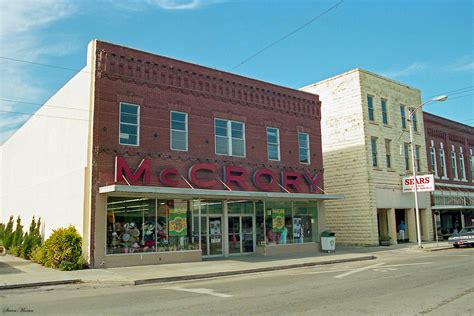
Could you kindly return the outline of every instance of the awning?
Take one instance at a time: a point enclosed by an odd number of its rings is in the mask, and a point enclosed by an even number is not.
[[[124,195],[134,195],[138,194],[149,195],[157,197],[168,197],[172,196],[176,198],[181,198],[185,199],[194,198],[219,199],[237,199],[260,200],[312,201],[323,200],[333,200],[344,199],[344,197],[339,195],[320,194],[300,193],[270,192],[246,191],[235,191],[217,190],[165,187],[145,186],[111,185],[99,188],[99,193],[103,194]]]

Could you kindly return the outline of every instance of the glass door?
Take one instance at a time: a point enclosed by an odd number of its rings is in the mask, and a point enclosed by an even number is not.
[[[222,225],[223,221],[222,220],[222,216],[217,216],[209,215],[208,219],[209,223],[208,227],[209,227],[208,235],[209,237],[209,256],[216,256],[223,255],[223,246]]]
[[[228,221],[228,238],[229,254],[241,253],[242,252],[241,247],[241,225],[240,221],[241,217],[239,216],[229,216]]]
[[[253,220],[253,216],[247,216],[243,215],[242,217],[241,215],[241,221],[242,243],[242,252],[245,253],[253,253],[254,251],[254,245]]]

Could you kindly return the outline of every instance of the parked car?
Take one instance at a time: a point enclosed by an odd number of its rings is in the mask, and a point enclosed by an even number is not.
[[[470,227],[465,227],[458,233],[453,234],[452,236],[448,238],[448,243],[453,244],[454,248],[458,248],[462,245],[465,245],[474,246],[474,226],[468,226]]]

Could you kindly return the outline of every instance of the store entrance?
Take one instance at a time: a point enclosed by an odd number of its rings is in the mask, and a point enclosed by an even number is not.
[[[209,226],[208,235],[208,252],[209,256],[223,256],[223,235],[222,231],[223,225],[222,216],[213,216],[211,215],[207,217],[208,219],[208,228]]]
[[[253,219],[253,215],[229,215],[228,220],[228,240],[229,254],[251,253],[254,252],[254,240]]]

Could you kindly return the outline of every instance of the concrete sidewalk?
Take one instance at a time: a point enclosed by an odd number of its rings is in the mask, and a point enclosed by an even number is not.
[[[100,283],[137,285],[144,284],[197,279],[253,273],[278,270],[356,261],[371,260],[376,258],[378,254],[393,250],[406,249],[416,251],[428,251],[448,249],[449,245],[441,242],[437,247],[435,243],[424,244],[424,248],[420,249],[414,244],[405,244],[388,247],[339,247],[336,253],[325,253],[321,252],[313,254],[271,257],[267,256],[253,255],[216,259],[208,259],[201,262],[130,267],[99,269],[92,269],[76,271],[60,271],[44,267],[29,261],[7,255],[0,257],[0,290],[5,289],[76,283],[82,282],[91,283]]]

